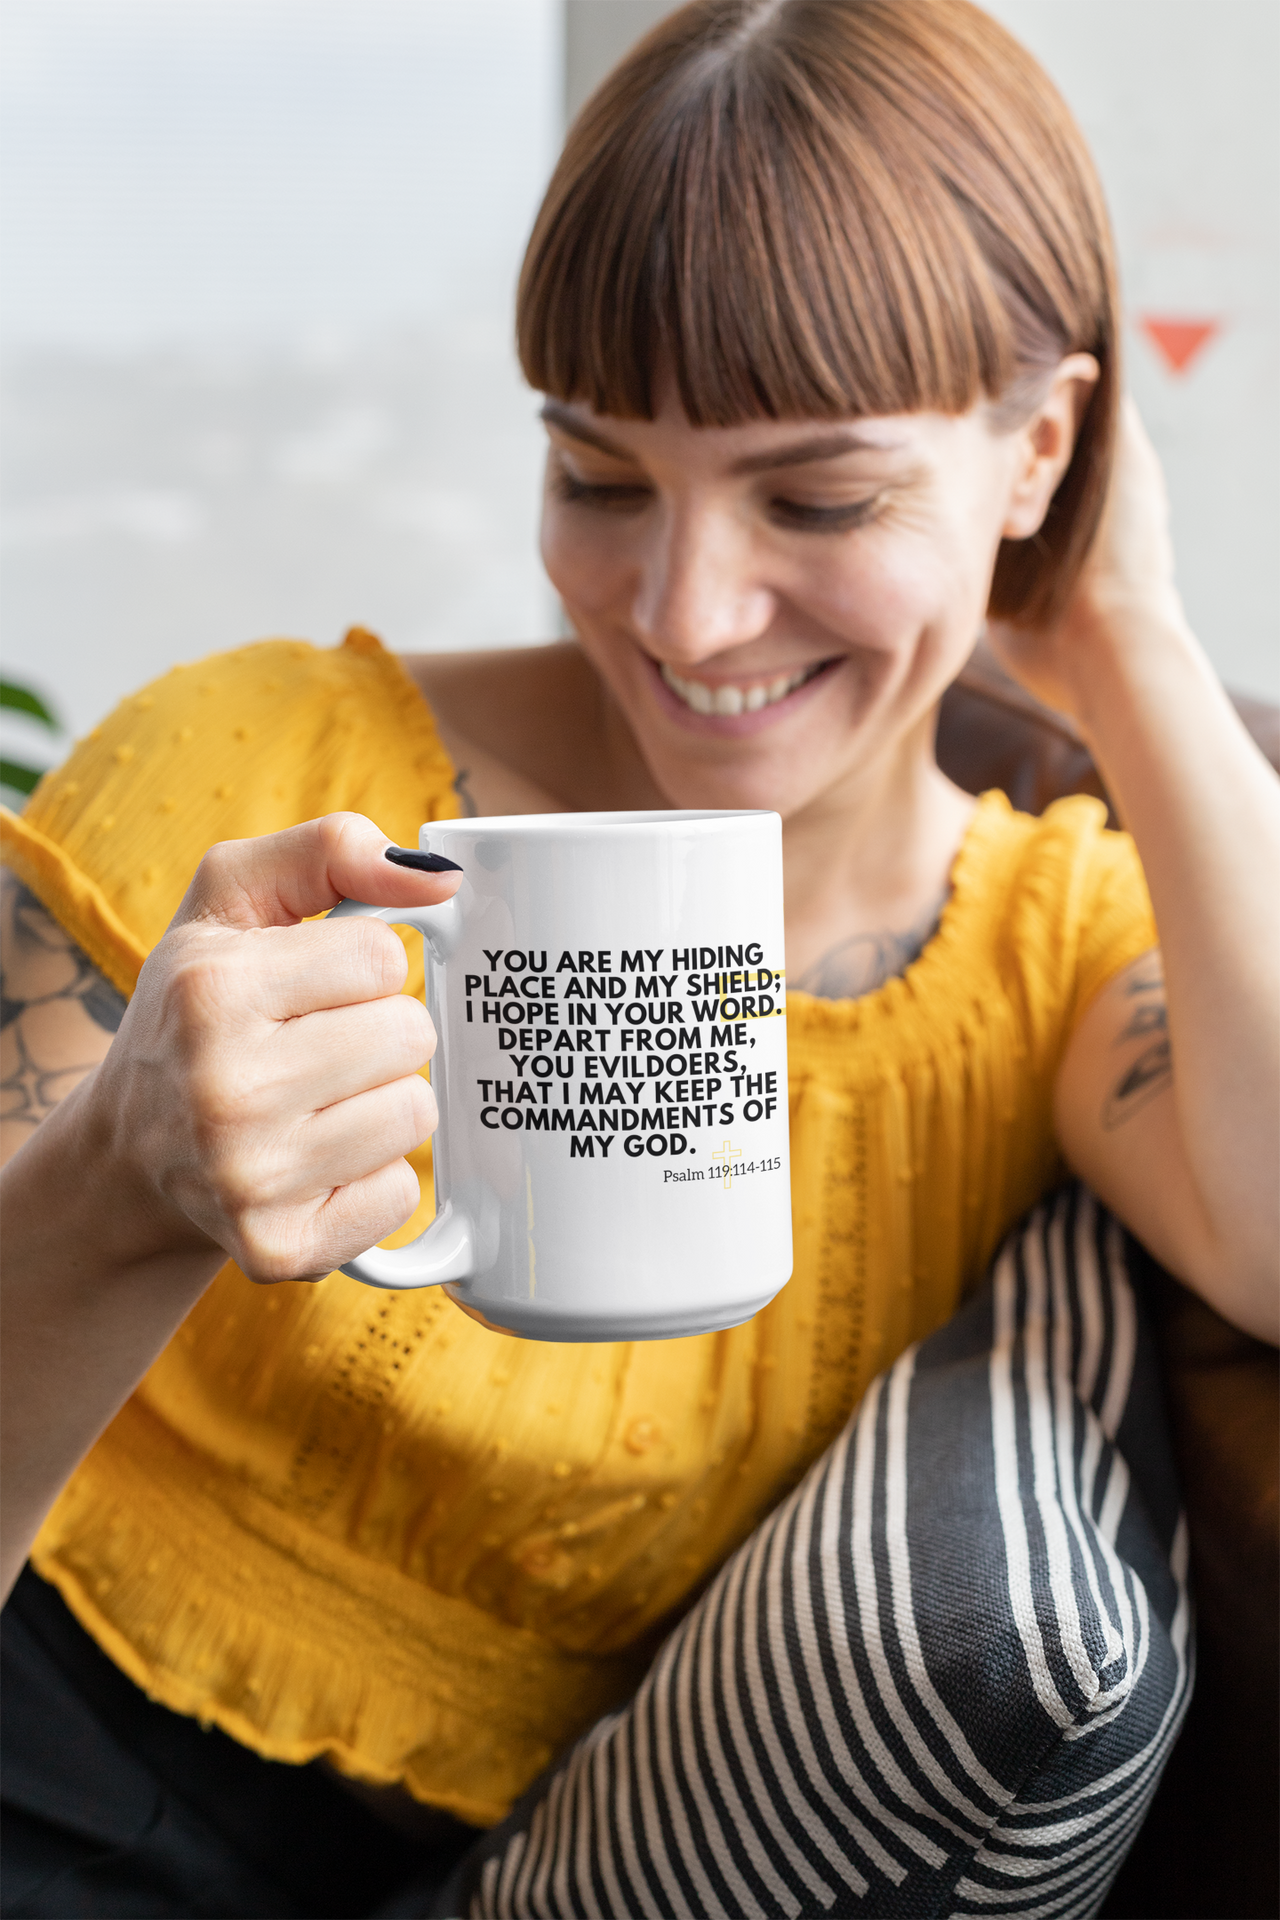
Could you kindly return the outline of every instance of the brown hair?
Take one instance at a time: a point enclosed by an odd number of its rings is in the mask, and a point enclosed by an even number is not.
[[[1027,623],[1053,614],[1071,588],[1096,528],[1108,476],[1118,403],[1115,274],[1105,203],[1082,136],[1062,99],[1034,60],[1004,29],[966,0],[692,0],[646,36],[596,90],[574,123],[535,224],[520,277],[517,324],[521,365],[534,388],[617,417],[652,418],[659,369],[669,364],[693,425],[732,425],[759,418],[849,417],[928,409],[962,413],[985,394],[1013,420],[1032,409],[1048,373],[1072,350],[1093,352],[1102,368],[1067,472],[1038,535],[1000,547],[990,612]]]

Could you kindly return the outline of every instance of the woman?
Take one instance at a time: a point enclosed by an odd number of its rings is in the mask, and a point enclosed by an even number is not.
[[[1187,628],[1173,584],[1157,467],[1134,419],[1120,419],[1114,286],[1104,210],[1078,130],[1034,62],[964,0],[695,0],[642,43],[582,111],[535,226],[520,290],[519,343],[550,437],[542,548],[577,642],[492,657],[393,661],[362,634],[332,655],[274,642],[165,679],[115,714],[40,791],[11,839],[18,1032],[27,1048],[28,1139],[6,1172],[8,1579],[26,1554],[133,1686],[271,1760],[330,1760],[345,1777],[487,1824],[577,1731],[636,1684],[661,1628],[839,1430],[871,1378],[954,1310],[1009,1225],[1069,1163],[1168,1267],[1241,1327],[1274,1340],[1273,906],[1254,878],[1280,844],[1280,798]],[[381,1299],[331,1274],[418,1203],[413,1155],[436,1117],[420,1069],[433,1042],[397,940],[378,924],[304,925],[344,894],[391,904],[444,899],[454,882],[387,865],[385,845],[448,812],[771,806],[784,816],[797,1261],[792,1285],[746,1329],[647,1349],[500,1346],[434,1295]],[[1037,823],[952,788],[932,760],[934,716],[984,622],[1010,671],[1082,727],[1134,841],[1105,833],[1095,803],[1070,801]],[[329,1277],[316,1291],[248,1284]]]

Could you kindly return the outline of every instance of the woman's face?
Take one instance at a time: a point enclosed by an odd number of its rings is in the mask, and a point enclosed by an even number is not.
[[[547,401],[544,414],[550,440],[542,530],[544,563],[586,652],[613,696],[658,787],[673,806],[777,808],[785,817],[891,768],[904,752],[928,751],[932,708],[971,650],[983,617],[1001,535],[1021,535],[1027,459],[1025,433],[996,433],[983,406],[959,417],[930,413],[847,421],[761,421],[726,429],[695,429],[672,397],[651,423],[595,415],[586,405]]]

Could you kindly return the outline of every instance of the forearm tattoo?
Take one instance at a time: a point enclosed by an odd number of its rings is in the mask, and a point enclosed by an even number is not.
[[[11,1151],[100,1060],[123,1017],[126,1003],[30,891],[6,871],[0,874],[0,1121]]]
[[[1138,1039],[1147,1042],[1129,1063],[1105,1100],[1101,1118],[1104,1131],[1115,1131],[1172,1084],[1173,1071],[1163,976],[1159,968],[1144,968],[1138,977],[1128,982],[1123,991],[1132,1004],[1129,1017],[1113,1044],[1116,1048]]]
[[[834,946],[790,984],[802,992],[829,999],[855,998],[870,993],[890,979],[901,975],[920,953],[936,931],[946,896],[945,891],[914,926],[904,931],[885,930],[855,935]]]

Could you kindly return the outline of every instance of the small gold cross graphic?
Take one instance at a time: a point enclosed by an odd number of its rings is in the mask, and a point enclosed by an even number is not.
[[[739,1150],[733,1148],[729,1140],[724,1140],[720,1148],[713,1151],[711,1159],[722,1163],[723,1183],[724,1190],[732,1190],[732,1164],[739,1156]]]

